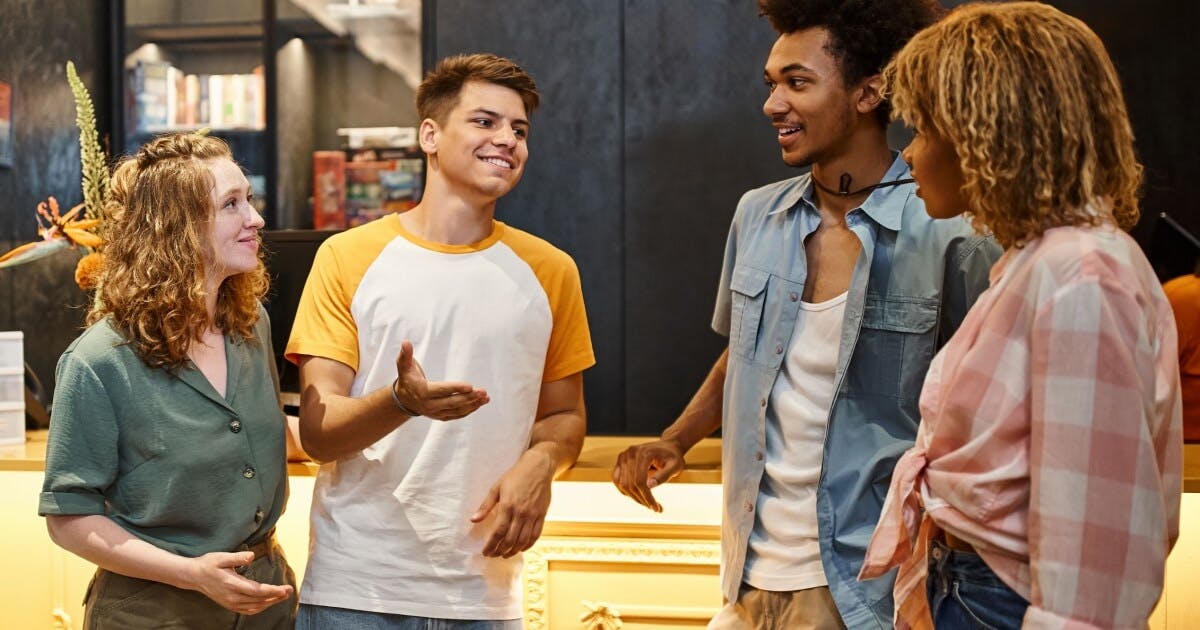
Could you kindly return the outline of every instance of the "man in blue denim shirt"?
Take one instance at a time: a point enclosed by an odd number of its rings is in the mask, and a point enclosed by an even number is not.
[[[913,33],[932,21],[937,7],[924,0],[883,0],[855,3],[801,0],[760,0],[760,6],[780,34],[763,72],[770,92],[763,109],[776,128],[784,162],[797,167],[811,166],[811,173],[749,191],[739,203],[728,240],[712,328],[729,337],[729,345],[683,414],[656,441],[632,447],[620,455],[612,477],[622,492],[654,510],[661,510],[650,489],[679,474],[685,453],[702,438],[722,427],[724,503],[722,534],[722,590],[728,602],[708,628],[891,628],[891,579],[856,582],[865,548],[878,519],[896,459],[913,443],[919,420],[917,401],[933,353],[952,334],[986,283],[989,268],[1001,252],[993,242],[975,234],[964,220],[933,221],[916,195],[907,165],[886,144],[887,106],[881,95],[879,70]]]

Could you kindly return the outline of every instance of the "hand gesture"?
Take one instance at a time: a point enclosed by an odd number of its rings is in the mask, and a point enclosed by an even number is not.
[[[470,384],[462,382],[428,382],[419,362],[413,357],[413,347],[410,341],[405,340],[402,344],[401,352],[397,359],[397,379],[393,384],[393,395],[406,409],[435,420],[449,420],[458,419],[470,414],[489,401],[486,391],[474,388]]]
[[[662,507],[654,498],[651,492],[653,488],[674,478],[682,471],[684,464],[684,452],[675,442],[662,439],[633,446],[626,449],[619,455],[612,474],[613,481],[621,493],[641,504],[657,512],[662,512]]]
[[[192,589],[200,592],[228,610],[245,615],[253,615],[291,597],[294,588],[290,585],[273,585],[256,582],[237,573],[236,568],[250,564],[254,559],[254,552],[244,551],[234,553],[214,552],[192,559],[186,578]]]
[[[490,489],[486,497],[470,520],[477,524],[492,515],[496,516],[496,522],[482,550],[483,556],[508,558],[531,547],[541,535],[551,496],[551,485],[555,471],[555,464],[549,457],[531,450],[525,452],[515,465]]]

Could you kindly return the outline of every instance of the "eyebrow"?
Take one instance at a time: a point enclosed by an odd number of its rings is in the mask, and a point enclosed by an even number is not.
[[[484,108],[477,108],[469,113],[474,114],[483,114],[494,118],[501,119],[505,118],[500,113]],[[513,124],[519,124],[529,128],[530,124],[528,120],[521,118],[517,118],[513,120]]]
[[[814,71],[810,68],[799,63],[793,63],[783,67],[778,71],[781,75],[793,72],[806,72],[813,73]],[[770,77],[770,73],[769,69],[764,68],[764,77]]]

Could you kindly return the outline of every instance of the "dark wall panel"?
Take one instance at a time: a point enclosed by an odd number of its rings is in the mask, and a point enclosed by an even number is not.
[[[724,347],[725,339],[709,329],[728,226],[740,196],[749,189],[796,174],[782,164],[774,130],[761,110],[766,93],[762,80],[763,65],[777,35],[749,2],[728,0],[626,0],[625,29],[626,159],[625,238],[627,275],[625,289],[627,431],[657,434],[681,411]]]
[[[64,63],[73,59],[80,75],[92,94],[105,135],[108,116],[107,28],[105,3],[93,0],[7,0],[0,5],[0,79],[12,85],[14,95],[13,112],[14,168],[0,168],[0,246],[6,251],[11,246],[36,239],[35,207],[50,194],[56,197],[64,211],[81,201],[79,151],[73,99],[66,78]],[[22,330],[25,334],[25,358],[45,383],[52,387],[54,367],[61,352],[80,333],[88,297],[73,284],[73,268],[81,253],[61,252],[54,256],[14,268],[0,270],[0,330]]]
[[[529,160],[521,184],[498,204],[497,218],[545,238],[574,257],[580,269],[598,366],[585,373],[590,431],[604,434],[624,430],[622,287],[623,275],[621,150],[622,146],[620,4],[611,0],[572,0],[568,2],[437,0],[435,54],[437,58],[465,52],[490,52],[514,59],[536,79],[543,103],[532,119]]]

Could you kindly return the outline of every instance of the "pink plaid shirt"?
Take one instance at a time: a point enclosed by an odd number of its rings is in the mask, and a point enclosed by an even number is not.
[[[1178,535],[1182,456],[1181,410],[1176,332],[1169,304],[1141,250],[1129,236],[1113,228],[1064,227],[1053,229],[1021,249],[1009,249],[991,270],[991,284],[932,364],[919,401],[922,419],[915,445],[898,461],[880,521],[869,546],[860,579],[879,577],[896,565],[900,567],[895,586],[897,628],[931,627],[925,587],[928,543],[942,529],[970,543],[999,578],[1030,602],[1023,626],[1042,628],[1144,628],[1161,592],[1166,558]]]

